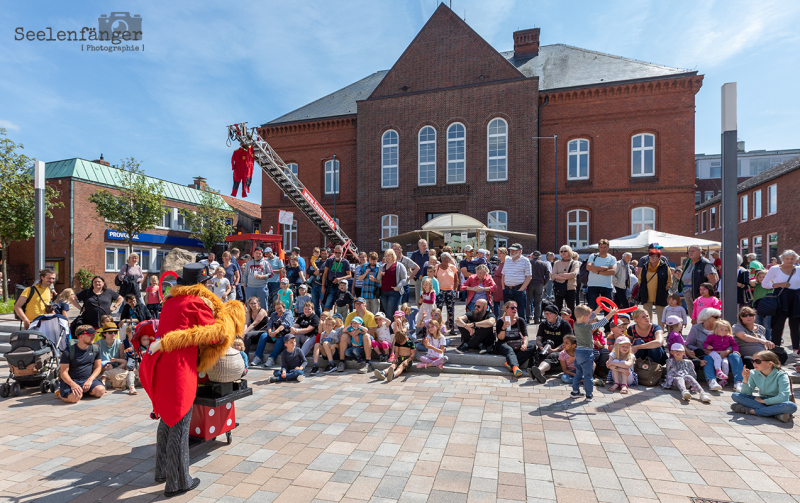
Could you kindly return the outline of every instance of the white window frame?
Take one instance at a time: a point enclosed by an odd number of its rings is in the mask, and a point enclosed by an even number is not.
[[[647,224],[652,222],[651,228],[654,230],[656,229],[656,209],[652,207],[644,206],[639,207],[631,209],[631,234],[634,234],[643,231],[647,229]],[[642,218],[638,220],[634,220],[634,213],[638,210],[642,210],[641,212]],[[652,220],[645,218],[645,210],[649,210],[652,211]],[[640,230],[636,230],[636,226],[640,226]]]
[[[767,235],[767,253],[766,262],[771,262],[773,245],[774,243],[775,252],[775,256],[778,257],[778,249],[777,245],[778,241],[778,234],[776,231],[775,233],[771,233]],[[774,235],[774,240],[772,239]]]
[[[750,252],[750,245],[749,238],[745,237],[740,239],[739,248],[740,253],[743,257]]]
[[[418,133],[418,186],[429,186],[436,185],[436,181],[437,175],[436,171],[437,155],[437,132],[435,128],[431,126],[423,126]],[[433,144],[433,161],[422,162],[422,152],[423,146],[429,146]],[[426,171],[432,168],[433,180],[423,183],[422,178],[422,173],[423,167]],[[422,133],[429,129],[433,132],[433,140],[422,140]]]
[[[174,220],[173,217],[173,208],[169,207],[164,207],[165,210],[168,210],[162,217],[161,225],[157,225],[156,228],[163,230],[168,230],[172,228]],[[169,219],[169,225],[165,226],[163,224],[165,219]]]
[[[695,230],[694,234],[697,235],[699,234],[700,224],[700,215],[696,213],[695,216]]]
[[[704,195],[703,202],[707,201],[714,197],[714,195],[715,195],[713,190],[709,191],[704,191]]]
[[[752,237],[752,249],[751,253],[756,253],[757,257],[756,260],[763,262],[763,236],[757,235]],[[759,251],[756,251],[757,247]]]
[[[461,122],[456,122],[447,127],[447,141],[446,143],[447,147],[446,160],[447,158],[446,181],[447,184],[459,184],[466,183],[466,127]],[[460,159],[451,159],[451,144],[453,144],[456,149],[459,143],[463,143],[463,157]],[[463,176],[451,177],[451,172],[450,168],[451,164],[456,165],[459,163],[463,163],[463,168],[460,174]],[[459,126],[463,129],[463,137],[450,139],[450,132]]]
[[[631,176],[636,177],[655,176],[655,135],[650,133],[641,133],[631,137]],[[652,172],[645,172],[645,160],[647,151],[652,151],[653,157]],[[639,166],[640,172],[636,173],[634,169],[634,152],[640,152],[640,164]],[[641,147],[634,147],[634,142],[637,137],[641,137]],[[651,137],[654,144],[650,147],[645,146],[647,137]]]
[[[508,181],[508,122],[499,117],[491,120],[487,126],[487,181]],[[498,167],[498,174],[493,178],[490,166],[491,161],[503,161],[504,167],[502,175],[500,177],[500,171]],[[503,147],[504,155],[492,154],[492,149],[491,144],[493,139],[496,139],[498,146],[495,151],[500,151],[499,147],[501,139]],[[503,129],[503,133],[491,133],[492,125],[497,122],[502,123]]]
[[[297,245],[298,230],[297,227],[297,220],[293,220],[293,222],[291,226],[285,224],[281,224],[282,229],[283,243],[283,250],[290,250]]]
[[[186,220],[185,216],[181,213],[180,209],[176,208],[175,211],[175,217],[173,221],[175,226],[174,229],[179,231],[186,232],[190,232],[190,231],[186,224]]]
[[[716,227],[717,211],[716,206],[712,206],[709,210],[709,231],[713,231]]]
[[[487,213],[487,228],[502,231],[504,230],[508,230],[508,213],[503,210],[494,210]],[[503,247],[507,246],[507,238],[495,238],[495,247]]]
[[[139,264],[143,272],[148,272],[153,271],[153,260],[156,249],[152,248],[133,248],[133,253],[137,253],[139,256]],[[149,259],[146,265],[143,259],[144,252],[147,252]]]
[[[104,262],[105,272],[110,272],[117,273],[127,261],[128,254],[127,250],[127,246],[116,247],[105,245]],[[115,261],[115,265],[114,269],[108,269],[107,266],[108,265],[106,256],[109,250],[114,250]],[[119,255],[121,251],[122,255]]]
[[[749,213],[748,209],[749,199],[747,194],[740,196],[740,222],[747,222]]]
[[[762,215],[762,190],[758,190],[753,192],[753,212],[752,219],[754,220],[760,218]]]
[[[567,170],[568,180],[585,180],[590,178],[590,143],[588,139],[584,138],[576,138],[568,142],[567,150],[568,154]],[[580,161],[582,156],[585,156],[586,160],[586,176],[580,176]],[[577,176],[571,176],[571,163],[574,157],[575,160]],[[585,151],[580,150],[584,143],[586,148]],[[574,144],[575,148],[575,151],[572,150]]]
[[[768,186],[768,211],[767,215],[772,215],[777,213],[777,183],[772,185]],[[774,205],[774,210],[772,209]]]
[[[152,258],[154,262],[153,265],[154,266],[153,271],[160,271],[161,265],[166,255],[172,250],[154,249]],[[162,254],[161,263],[159,263],[158,256]]]
[[[720,179],[721,177],[721,161],[718,161],[712,160],[709,165],[709,179]],[[716,174],[712,171],[716,168],[718,170],[719,170],[717,174],[719,176],[713,176]]]
[[[336,160],[329,160],[325,162],[324,169],[325,176],[324,185],[324,190],[326,195],[338,194],[340,186],[339,182],[340,172],[340,163],[338,159]]]
[[[695,204],[697,205],[702,203],[702,192],[700,191],[696,191],[695,194]]]
[[[399,185],[399,134],[394,130],[389,129],[381,135],[381,188],[397,188]],[[392,154],[394,155],[394,163],[390,163]],[[393,174],[395,180],[391,180]],[[390,180],[387,184],[387,176]]]
[[[703,211],[701,214],[701,233],[705,233],[707,229],[707,211]]]
[[[581,248],[589,245],[589,229],[590,218],[589,211],[584,209],[576,209],[568,212],[567,215],[567,237],[568,245],[574,248]],[[581,228],[585,227],[586,237],[584,240],[580,240]],[[573,227],[575,231],[575,240],[571,236],[571,230]],[[585,222],[581,222],[581,215],[585,215]],[[572,217],[574,214],[574,222]]]
[[[397,215],[393,214],[390,214],[381,216],[381,238],[384,239],[398,235],[399,223],[399,219]],[[391,248],[391,242],[387,241],[382,241],[382,251]]]

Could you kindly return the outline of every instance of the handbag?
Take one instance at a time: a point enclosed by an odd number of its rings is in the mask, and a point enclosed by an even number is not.
[[[634,367],[638,377],[639,384],[650,387],[655,386],[659,383],[663,374],[663,367],[658,363],[648,357],[646,358],[637,358]]]
[[[758,301],[756,309],[758,315],[763,318],[776,315],[779,311],[781,307],[779,297],[783,290],[781,287],[780,292],[773,291],[773,293],[767,294]],[[787,280],[789,283],[795,271],[794,267]]]
[[[520,337],[520,339],[515,339],[507,341],[505,343],[515,351],[517,351],[521,350],[521,346],[522,346],[523,341]]]

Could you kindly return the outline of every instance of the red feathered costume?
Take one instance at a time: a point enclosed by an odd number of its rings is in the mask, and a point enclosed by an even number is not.
[[[232,196],[236,198],[240,182],[242,185],[242,197],[246,197],[249,190],[250,182],[252,178],[254,166],[254,154],[252,145],[245,148],[241,147],[234,151],[232,155],[231,161],[233,173],[233,185]]]

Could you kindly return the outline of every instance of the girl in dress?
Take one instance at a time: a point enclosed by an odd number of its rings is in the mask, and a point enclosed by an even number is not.
[[[446,359],[445,353],[447,341],[441,331],[441,326],[439,322],[435,320],[431,320],[428,324],[427,329],[427,334],[424,340],[424,344],[427,349],[427,353],[420,356],[420,363],[417,364],[417,368],[425,368],[428,366],[436,366],[441,370]]]
[[[693,391],[700,393],[700,400],[706,403],[710,403],[710,397],[702,388],[698,381],[693,362],[685,357],[685,349],[683,345],[679,343],[675,343],[670,346],[671,357],[666,364],[666,377],[661,386],[665,389],[670,389],[674,383],[682,394],[684,400],[691,400],[691,393],[687,386]]]
[[[436,300],[436,295],[433,289],[433,284],[431,278],[427,277],[423,279],[422,286],[422,292],[420,295],[420,314],[424,320],[430,319],[432,310],[434,309]]]
[[[638,383],[638,377],[633,368],[636,359],[635,355],[631,352],[631,342],[626,336],[616,337],[614,349],[606,365],[609,370],[608,380],[614,383],[608,390],[612,392],[618,389],[624,394],[628,393],[629,386],[636,386]]]

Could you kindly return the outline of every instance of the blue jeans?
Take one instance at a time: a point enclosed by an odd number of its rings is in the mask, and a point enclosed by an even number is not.
[[[401,293],[395,290],[387,291],[381,291],[381,304],[387,317],[393,317],[389,319],[393,319],[394,314],[398,309],[402,296]]]
[[[352,346],[345,350],[345,357],[355,358],[359,362],[365,358],[366,356],[364,348],[361,346]]]
[[[250,298],[254,296],[258,298],[261,307],[265,309],[269,313],[269,306],[267,303],[268,299],[268,295],[266,285],[261,287],[244,287],[245,295],[245,302]]]
[[[740,355],[732,352],[728,357],[729,366],[734,376],[734,382],[741,382],[743,379],[742,375],[743,365],[743,361]],[[706,365],[703,368],[706,380],[716,379],[714,366],[712,356],[706,355],[702,358],[706,361]]]
[[[663,347],[659,347],[650,349],[640,350],[636,352],[636,356],[643,359],[649,357],[653,361],[662,365],[665,365],[667,361],[667,354]],[[636,339],[633,345],[636,346],[644,344],[644,342],[640,339]],[[741,376],[741,368],[739,372]],[[712,374],[713,372],[713,364],[712,367]]]
[[[731,397],[733,401],[746,407],[754,410],[756,415],[761,416],[773,416],[781,414],[794,414],[797,410],[797,405],[790,401],[772,405],[766,405],[758,402],[751,396],[740,393],[733,393]]]
[[[313,305],[314,303],[315,313],[319,316],[321,313],[320,305],[321,289],[321,284],[312,284],[311,289],[311,294]]]
[[[285,378],[281,376],[281,371],[276,369],[273,373],[273,376],[278,378],[281,381],[290,381],[297,380],[298,376],[303,375],[305,371],[296,369],[291,371],[287,369],[286,376]]]
[[[512,290],[508,288],[504,288],[503,295],[504,299],[504,303],[512,300],[517,303],[518,309],[517,316],[527,323],[527,291],[521,291],[517,288]]]
[[[592,348],[577,347],[575,351],[575,375],[572,380],[573,392],[579,392],[582,379],[587,397],[593,397],[593,385],[592,376],[594,369],[594,352]]]
[[[613,289],[604,287],[589,286],[587,289],[587,302],[589,306],[592,310],[596,309],[598,305],[596,300],[598,296],[603,296],[607,298],[611,299],[613,295]]]
[[[255,356],[260,358],[264,361],[263,354],[265,347],[266,343],[270,341],[270,337],[267,332],[263,332],[260,337],[257,346]],[[275,344],[273,350],[269,356],[271,358],[275,360],[280,353],[284,347],[284,337],[279,335],[274,341]]]
[[[568,384],[572,384],[574,377],[566,373],[562,373],[561,375],[560,373],[560,378],[561,382]]]
[[[325,294],[322,303],[324,307],[324,310],[330,310],[333,306],[335,301],[336,293],[339,290],[331,283],[327,288],[326,286]]]
[[[269,299],[269,308],[271,308],[277,298],[278,291],[280,288],[280,283],[277,281],[273,282],[269,282],[267,283]],[[269,311],[271,309],[266,309]]]
[[[763,317],[757,314],[756,315],[756,323],[765,327],[766,331],[765,338],[770,341],[772,340],[771,334],[772,334],[771,324],[772,318],[771,316]]]
[[[498,301],[494,301],[493,304],[493,308],[492,306],[493,313],[496,319],[499,319],[500,313],[502,308],[503,302]]]
[[[407,303],[409,298],[410,288],[410,284],[406,284],[403,289],[403,291],[401,297],[400,304]]]

